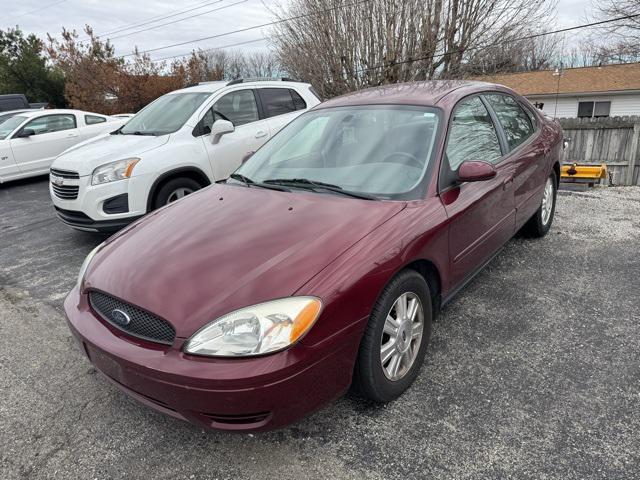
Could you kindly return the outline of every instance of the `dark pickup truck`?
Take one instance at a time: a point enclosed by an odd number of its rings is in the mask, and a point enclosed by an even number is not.
[[[0,112],[13,110],[24,109],[31,109],[28,101],[24,94],[6,94],[4,95],[0,95]]]

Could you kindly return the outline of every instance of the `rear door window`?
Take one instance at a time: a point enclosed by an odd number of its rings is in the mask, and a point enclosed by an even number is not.
[[[512,96],[501,94],[486,94],[484,96],[493,109],[506,135],[509,148],[511,150],[515,149],[533,135],[535,129],[530,117]]]
[[[280,88],[260,88],[258,91],[263,107],[265,115],[267,118],[289,113],[301,108],[297,107],[290,89]],[[304,100],[295,92],[298,97],[297,103],[301,106],[300,101],[304,104]]]

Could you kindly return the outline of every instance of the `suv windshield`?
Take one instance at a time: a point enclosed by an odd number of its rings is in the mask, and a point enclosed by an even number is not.
[[[188,93],[167,94],[161,97],[146,107],[133,117],[119,132],[123,134],[154,135],[162,135],[172,133],[181,128],[188,119],[195,111],[212,94],[207,92],[192,92]]]
[[[0,140],[4,140],[23,122],[27,119],[27,117],[19,116],[13,116],[0,124]]]
[[[253,155],[237,172],[255,182],[280,183],[287,186],[312,189],[310,182],[328,184],[348,192],[390,199],[418,199],[421,182],[430,163],[439,122],[439,114],[435,108],[389,105],[356,107],[340,107],[308,112],[297,118]]]

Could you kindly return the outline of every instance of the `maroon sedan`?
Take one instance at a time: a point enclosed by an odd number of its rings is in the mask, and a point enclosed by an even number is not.
[[[465,82],[426,82],[374,88],[331,100],[298,117],[251,157],[225,184],[216,184],[147,216],[100,245],[85,259],[77,285],[64,302],[69,325],[91,362],[121,389],[154,409],[201,426],[233,430],[265,430],[291,423],[336,398],[354,384],[364,397],[387,403],[402,394],[415,379],[424,360],[434,317],[519,229],[539,238],[549,230],[554,215],[562,134],[561,128],[512,91],[499,85]]]

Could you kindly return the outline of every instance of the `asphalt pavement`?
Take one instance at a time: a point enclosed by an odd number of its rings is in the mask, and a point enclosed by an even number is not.
[[[640,188],[602,188],[581,192],[560,192],[554,226],[546,237],[537,241],[516,237],[443,312],[434,328],[426,363],[412,389],[387,406],[373,406],[351,393],[301,422],[279,431],[260,434],[235,434],[207,431],[155,412],[122,394],[89,364],[68,331],[60,305],[75,281],[83,257],[105,237],[74,231],[57,220],[50,202],[46,177],[0,185],[0,479],[304,479],[308,478],[369,479],[640,479]]]

